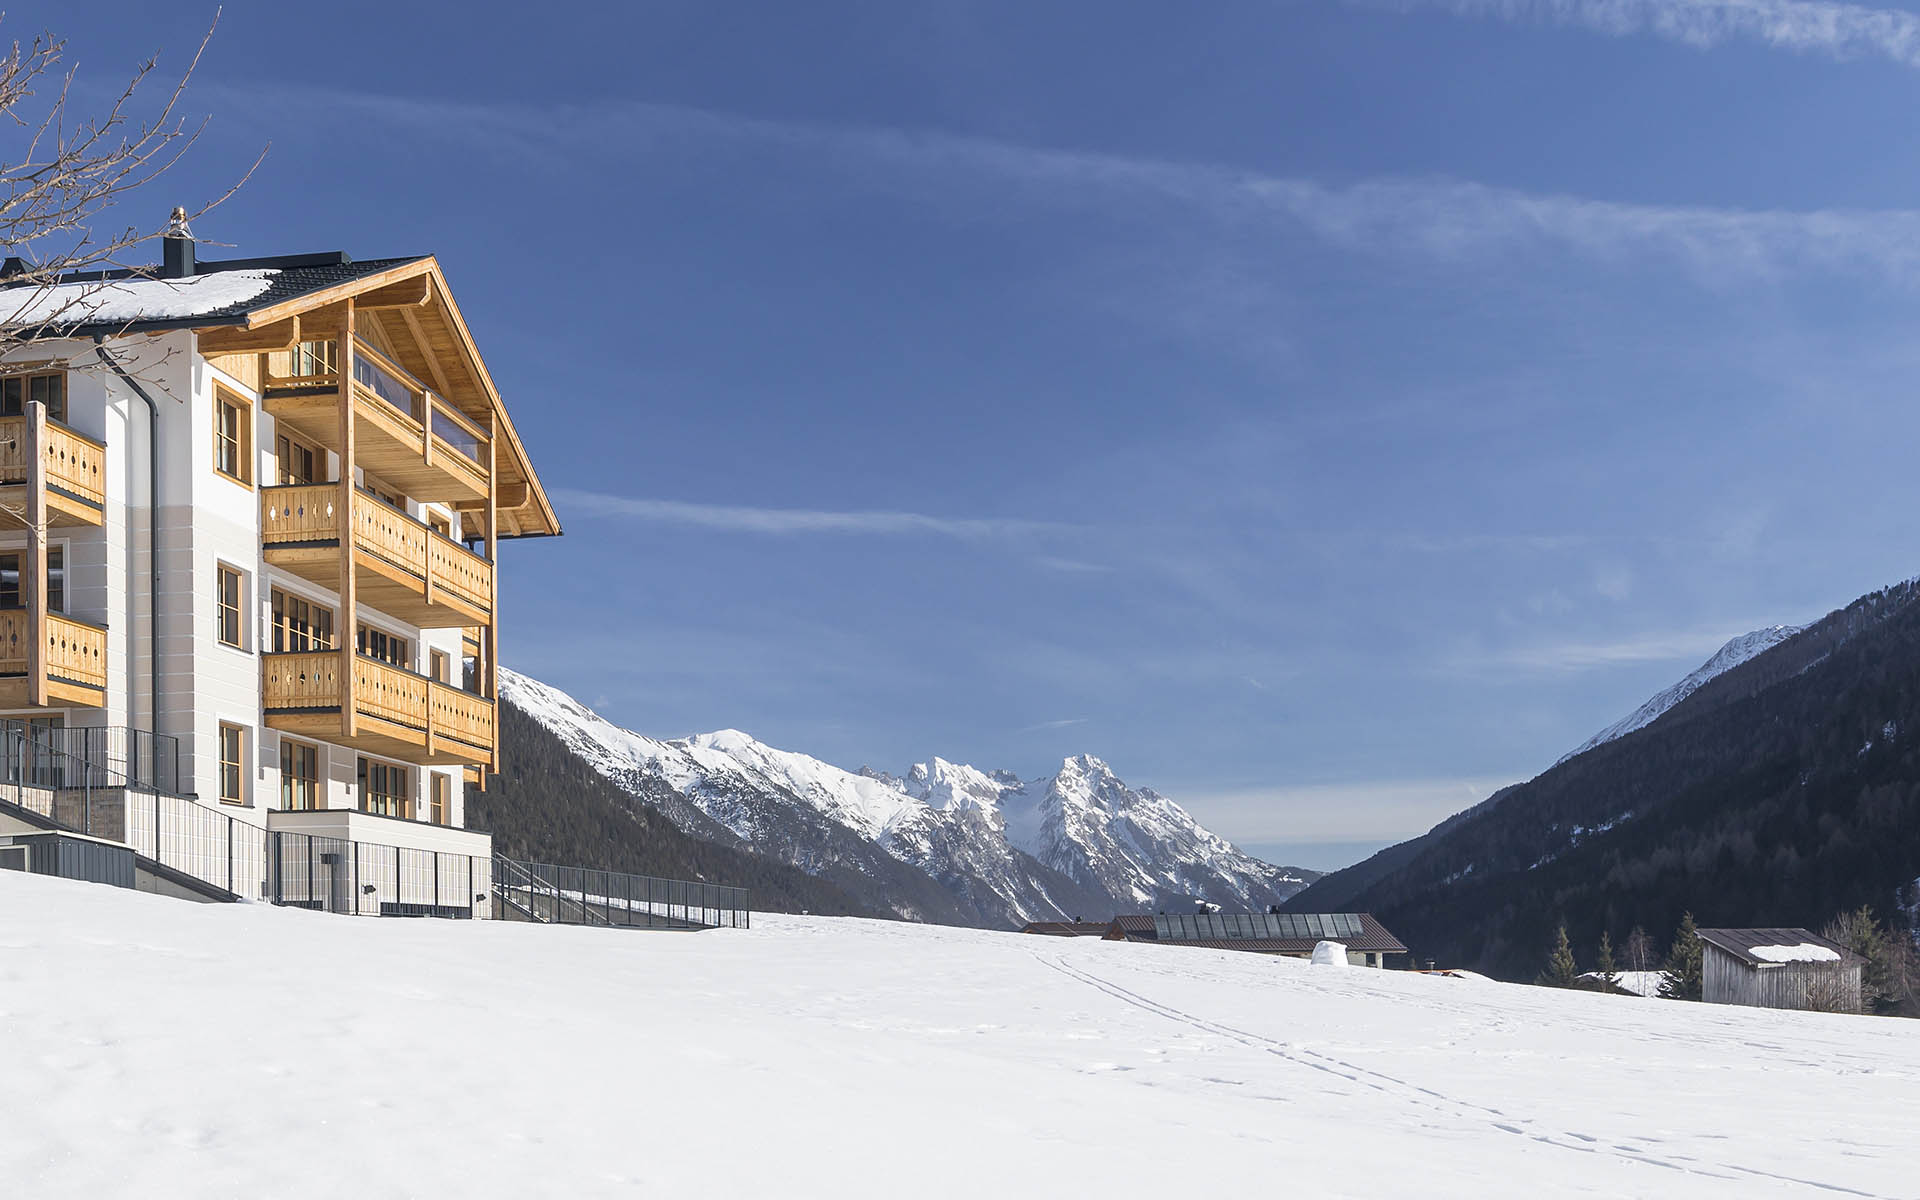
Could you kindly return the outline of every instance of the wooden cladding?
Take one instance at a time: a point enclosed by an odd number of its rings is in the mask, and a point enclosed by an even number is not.
[[[104,628],[54,613],[46,614],[45,672],[50,698],[60,704],[103,705],[107,678],[107,634]],[[28,641],[32,638],[33,614],[29,609],[0,609],[0,679],[23,680],[32,667]]]
[[[425,629],[488,623],[492,610],[494,565],[413,517],[356,488],[350,522],[360,596],[371,607]],[[340,538],[339,484],[317,484],[261,489],[261,529],[268,560],[338,592],[338,559],[309,551],[339,544]]]
[[[493,701],[357,653],[352,656],[351,696],[359,733],[353,737],[341,737],[337,715],[341,704],[342,652],[336,651],[263,655],[263,704],[270,727],[321,737],[399,761],[428,765],[484,764],[492,762],[495,734]]]
[[[104,499],[104,444],[50,420],[46,425],[41,454],[44,461],[49,499],[48,514],[51,524],[101,524]],[[28,483],[31,472],[27,460],[28,418],[24,416],[0,416],[0,486]]]
[[[486,498],[491,487],[492,432],[361,339],[353,339],[346,372],[342,372],[338,342],[311,342],[265,355],[264,406],[282,425],[296,429],[320,447],[339,452],[338,395],[344,379],[351,391],[357,430],[354,464],[393,483],[412,496],[427,501],[471,504]]]

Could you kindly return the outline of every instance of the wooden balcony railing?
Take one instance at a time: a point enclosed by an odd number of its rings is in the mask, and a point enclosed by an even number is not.
[[[42,449],[48,489],[79,503],[49,504],[49,517],[56,524],[84,523],[99,524],[104,500],[104,444],[50,419],[46,424]],[[27,459],[27,416],[0,417],[0,485],[27,483],[31,473]]]
[[[269,725],[361,747],[378,754],[422,764],[491,763],[495,736],[494,701],[364,655],[352,655],[351,702],[362,731],[353,738],[342,735],[337,717],[343,702],[341,685],[342,652],[333,650],[263,655],[263,703]]]
[[[103,704],[106,685],[107,637],[106,628],[51,612],[46,617],[46,644],[42,660],[50,701],[95,706]],[[0,609],[0,680],[24,681],[32,669],[30,649],[34,625],[34,613],[26,608]],[[11,694],[10,688],[0,688],[0,697],[10,705],[31,703]]]
[[[493,563],[362,489],[355,489],[351,525],[356,560],[378,576],[365,582],[369,603],[424,628],[485,623],[492,611]],[[262,545],[270,552],[277,546],[338,542],[340,535],[338,483],[261,488]],[[288,561],[282,565],[337,588],[338,565],[322,556],[304,563]],[[422,608],[440,608],[447,612],[422,612]]]
[[[355,338],[351,382],[357,426],[357,463],[419,498],[434,501],[482,499],[488,494],[492,450],[490,432],[372,346]],[[321,341],[269,354],[263,386],[268,411],[325,447],[338,451],[337,413],[326,402],[337,396],[342,382],[337,343]]]

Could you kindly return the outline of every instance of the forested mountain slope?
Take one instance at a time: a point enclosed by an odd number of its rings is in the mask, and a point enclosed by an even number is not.
[[[1689,909],[1703,926],[1816,926],[1838,911],[1867,903],[1886,916],[1911,903],[1920,867],[1920,604],[1910,583],[1869,595],[1701,686],[1649,725],[1587,751],[1406,843],[1320,881],[1290,901],[1289,908],[1372,910],[1421,957],[1519,979],[1534,975],[1561,920],[1587,956],[1605,929],[1617,944],[1636,923],[1663,937]]]

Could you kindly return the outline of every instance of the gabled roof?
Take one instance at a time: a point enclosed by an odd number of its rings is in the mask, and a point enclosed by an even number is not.
[[[515,497],[500,504],[500,537],[557,535],[561,527],[433,255],[419,255],[356,261],[340,251],[327,253],[198,262],[189,276],[162,279],[154,268],[77,273],[52,282],[0,282],[0,327],[38,338],[102,337],[186,329],[201,332],[203,353],[216,355],[288,345],[296,338],[335,337],[344,300],[354,299],[399,313],[408,331],[434,346],[418,360],[401,363],[468,415],[495,427],[495,466],[501,491]]]
[[[1737,958],[1748,966],[1758,969],[1774,968],[1790,962],[1845,962],[1857,960],[1857,956],[1845,947],[1805,929],[1772,927],[1768,928],[1703,928],[1696,931],[1703,941]]]

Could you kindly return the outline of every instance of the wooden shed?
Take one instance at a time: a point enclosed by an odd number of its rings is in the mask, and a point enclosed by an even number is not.
[[[1750,929],[1698,929],[1703,946],[1703,1001],[1771,1008],[1855,1013],[1862,1011],[1862,960],[1844,947],[1801,928],[1758,928]]]

